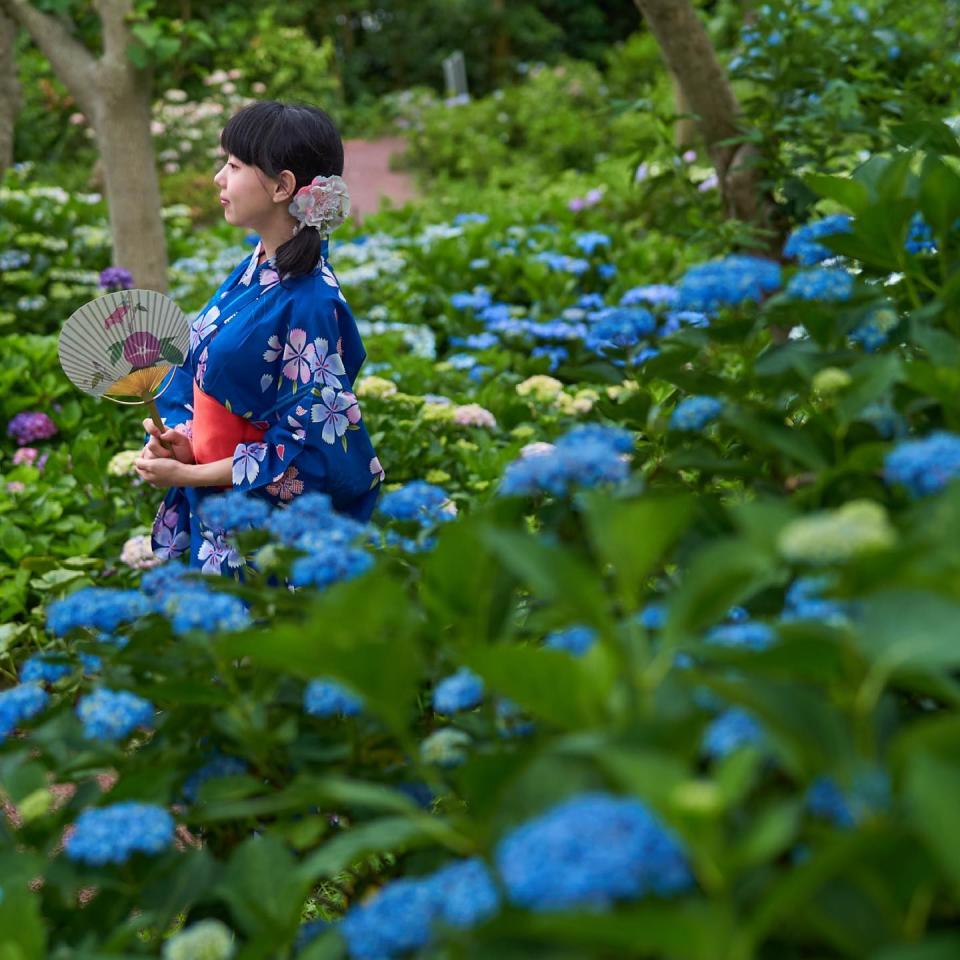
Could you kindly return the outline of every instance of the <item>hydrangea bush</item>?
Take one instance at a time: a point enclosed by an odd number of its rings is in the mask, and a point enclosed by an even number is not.
[[[795,956],[916,958],[956,953],[960,839],[956,640],[960,496],[955,367],[959,357],[960,148],[944,126],[922,125],[910,134],[926,147],[874,155],[849,178],[811,177],[833,228],[812,217],[777,265],[740,253],[667,244],[672,264],[651,275],[636,265],[659,262],[620,225],[601,227],[613,197],[573,211],[555,197],[557,229],[482,214],[340,244],[336,266],[363,323],[403,323],[400,304],[419,304],[416,323],[372,333],[363,395],[387,485],[369,525],[337,516],[319,496],[270,515],[232,494],[210,503],[205,520],[231,543],[237,578],[207,578],[172,564],[52,586],[55,602],[17,614],[45,632],[20,645],[0,702],[4,880],[0,932],[26,956],[101,954],[252,957],[639,956],[689,960],[757,960]],[[116,512],[102,521],[110,530],[136,510],[106,481]],[[30,438],[78,454],[79,440]]]

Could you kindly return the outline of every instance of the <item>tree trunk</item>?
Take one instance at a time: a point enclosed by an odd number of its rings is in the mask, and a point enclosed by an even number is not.
[[[724,140],[742,135],[740,109],[725,73],[717,59],[711,41],[690,0],[634,0],[657,41],[668,68],[676,78],[684,97],[697,118],[699,127],[717,174],[727,215],[773,232],[766,248],[779,252],[781,240],[781,219],[773,199],[760,185],[759,153],[753,143],[723,144]]]
[[[94,0],[102,24],[103,54],[98,60],[70,34],[59,20],[36,9],[28,0],[0,0],[0,9],[26,29],[92,124],[102,164],[113,240],[113,263],[130,270],[138,287],[166,292],[167,288],[167,258],[158,177],[150,127],[151,80],[150,73],[136,69],[126,53],[132,39],[127,20],[132,11],[132,0]]]
[[[121,71],[102,70],[98,78],[97,107],[91,119],[101,157],[105,194],[107,198],[113,244],[113,263],[124,267],[132,273],[137,287],[165,292],[167,288],[167,258],[161,209],[162,205],[150,126],[151,107],[149,86],[131,75],[132,69]]]
[[[21,105],[20,92],[15,59],[16,24],[0,10],[0,180],[13,161],[14,130],[17,116]]]
[[[690,115],[690,107],[679,81],[673,72],[669,70],[669,75],[674,97],[675,113],[677,117],[674,130],[674,142],[677,150],[681,152],[696,146],[697,142],[697,130],[695,121]]]

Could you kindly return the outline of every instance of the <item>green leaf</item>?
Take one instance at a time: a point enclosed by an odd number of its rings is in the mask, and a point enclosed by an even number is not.
[[[615,668],[604,650],[598,646],[580,659],[565,652],[537,647],[498,646],[468,650],[462,656],[463,661],[483,677],[496,693],[510,698],[534,715],[565,729],[596,725],[605,719],[607,702],[615,677]]]
[[[0,960],[43,960],[47,956],[46,947],[46,929],[43,921],[37,896],[26,889],[20,888],[13,882],[5,882],[3,886],[3,897],[0,901]]]
[[[269,933],[280,938],[286,938],[298,924],[302,904],[311,884],[300,872],[292,855],[277,839],[268,834],[251,837],[234,850],[226,869],[224,876],[215,891],[229,904],[236,926],[253,936]]]
[[[507,568],[527,584],[536,596],[568,611],[572,619],[595,625],[605,625],[609,623],[606,598],[596,573],[568,550],[544,537],[500,529],[487,529],[483,536]]]
[[[902,944],[885,947],[872,955],[870,960],[956,960],[960,955],[960,934],[950,933],[934,933],[920,943]]]
[[[306,859],[298,868],[301,877],[309,884],[334,876],[373,854],[400,853],[418,847],[453,842],[456,849],[465,850],[465,841],[441,820],[422,814],[417,816],[384,818],[355,826],[334,837]]]
[[[674,642],[722,619],[730,607],[745,599],[763,586],[778,579],[774,558],[767,552],[747,543],[731,539],[719,539],[702,548],[687,566],[680,584],[670,599],[665,634],[669,642]]]
[[[924,839],[932,857],[939,862],[950,877],[954,888],[960,888],[960,806],[956,800],[960,795],[960,765],[929,753],[920,753],[911,759],[907,771],[905,790],[908,803],[908,815],[916,832]]]
[[[26,533],[19,527],[9,521],[5,521],[0,529],[0,549],[15,562],[19,560],[26,555],[30,548],[30,544]]]
[[[899,357],[894,354],[882,354],[877,356],[866,357],[849,370],[853,382],[843,391],[836,403],[835,410],[840,421],[845,424],[849,423],[869,404],[883,396],[896,383],[902,379],[903,372]]]
[[[724,420],[739,431],[747,441],[759,450],[776,451],[784,455],[790,462],[787,466],[792,467],[797,464],[814,471],[824,469],[827,465],[826,457],[809,435],[800,428],[791,428],[765,420],[760,417],[741,409],[728,409],[723,416]]]
[[[960,145],[955,134],[945,123],[938,121],[914,121],[893,126],[889,131],[897,143],[908,148],[929,150],[934,153],[960,157]]]
[[[183,354],[175,347],[169,344],[164,344],[161,348],[161,355],[164,360],[174,366],[178,366],[182,364],[184,360]]]
[[[613,566],[622,600],[626,610],[635,610],[644,588],[644,581],[667,550],[688,526],[693,512],[693,499],[687,496],[653,497],[632,501],[612,499],[608,494],[593,494],[582,498],[593,546],[600,558]]]
[[[849,177],[831,176],[820,174],[810,174],[804,178],[804,182],[821,197],[832,199],[852,212],[857,214],[868,205],[870,197],[866,186]]]

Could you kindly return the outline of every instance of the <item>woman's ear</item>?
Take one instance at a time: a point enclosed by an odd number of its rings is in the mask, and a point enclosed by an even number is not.
[[[296,179],[293,173],[288,170],[282,170],[276,179],[276,184],[274,194],[274,202],[289,202],[296,191]]]

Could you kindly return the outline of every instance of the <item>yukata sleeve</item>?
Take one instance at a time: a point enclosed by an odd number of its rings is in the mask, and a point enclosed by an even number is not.
[[[363,420],[348,369],[356,367],[342,356],[341,320],[353,326],[346,305],[326,297],[290,302],[286,307],[287,323],[279,327],[283,333],[272,336],[263,355],[269,366],[260,383],[277,382],[274,405],[262,419],[270,424],[261,442],[237,444],[233,459],[232,476],[234,489],[256,492],[280,505],[305,492],[328,493],[335,508],[356,515],[370,515],[383,475]]]

